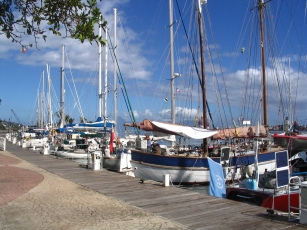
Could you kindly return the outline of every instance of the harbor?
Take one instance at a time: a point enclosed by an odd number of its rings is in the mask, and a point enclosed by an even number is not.
[[[57,1],[32,2],[16,1],[4,1],[0,10],[4,16],[0,26],[7,39],[2,41],[2,76],[5,81],[2,85],[0,98],[0,229],[228,229],[307,229],[307,132],[304,90],[306,84],[306,48],[304,42],[307,3],[301,2],[282,4],[278,1],[257,0],[235,3],[203,0],[183,1],[174,0],[162,1],[64,1],[59,5]]]
[[[157,182],[149,182],[141,183],[139,179],[103,169],[99,170],[93,170],[80,166],[77,162],[48,155],[43,155],[38,153],[7,142],[5,151],[0,151],[1,191],[0,214],[1,218],[0,225],[1,229],[244,229],[305,229],[306,225],[299,224],[299,220],[289,221],[286,213],[269,215],[265,208],[225,199],[218,198],[185,189],[181,189],[174,186],[166,187]],[[37,173],[38,181],[36,186],[12,198],[12,194],[17,193],[31,183],[30,172]],[[17,170],[27,169],[29,173],[17,174]],[[39,175],[44,175],[41,180]]]

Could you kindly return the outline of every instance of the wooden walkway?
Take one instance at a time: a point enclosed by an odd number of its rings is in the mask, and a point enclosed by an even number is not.
[[[307,226],[298,224],[298,221],[292,222],[288,222],[288,216],[276,215],[271,216],[266,213],[266,209],[256,206],[214,197],[189,190],[173,187],[165,187],[158,183],[150,182],[140,183],[140,179],[105,170],[100,170],[96,171],[79,166],[79,163],[70,160],[58,159],[53,156],[46,156],[42,155],[37,152],[25,149],[7,142],[7,150],[18,157],[41,168],[68,180],[110,197],[141,209],[145,211],[177,223],[189,229],[288,229],[298,229],[307,228]]]

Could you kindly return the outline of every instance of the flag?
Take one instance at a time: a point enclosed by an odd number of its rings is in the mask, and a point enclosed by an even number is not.
[[[22,46],[22,48],[20,52],[24,54],[25,53],[27,52],[28,48],[24,46]]]
[[[113,153],[114,152],[113,143],[113,142],[115,138],[114,130],[112,127],[111,131],[110,140],[110,153]]]
[[[222,165],[214,161],[208,157],[208,162],[210,173],[210,183],[209,194],[212,196],[220,197],[222,198],[226,198],[226,190],[225,186],[224,175]]]
[[[178,87],[177,90],[178,94],[180,91],[180,89]]]

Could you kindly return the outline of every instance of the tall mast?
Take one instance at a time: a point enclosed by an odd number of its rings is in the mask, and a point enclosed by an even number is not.
[[[174,55],[173,40],[174,42],[173,35],[173,0],[169,0],[169,18],[170,24],[169,28],[170,32],[170,70],[171,88],[171,121],[174,125],[175,123],[175,103],[174,84]]]
[[[48,87],[48,122],[50,127],[53,127],[52,120],[52,114],[51,99],[51,84],[50,71],[50,67],[47,63],[46,68],[47,66],[47,71]]]
[[[40,98],[39,87],[37,90],[37,105],[38,105],[36,113],[37,115],[37,127],[40,128],[41,123],[41,119],[40,106],[41,108],[40,104],[41,104]]]
[[[108,42],[106,42],[105,49],[105,75],[104,84],[105,82],[104,89],[104,126],[106,129],[107,112],[107,103],[108,87],[108,78],[107,80],[108,73],[107,69],[108,59]],[[107,40],[108,33],[108,29],[106,25],[105,29],[105,33],[106,39]]]
[[[290,72],[291,74],[290,67],[290,56],[289,58],[289,120],[291,125],[293,124],[294,116],[293,118],[292,103],[292,94],[291,83],[291,79]]]
[[[258,4],[259,16],[260,29],[261,43],[261,59],[262,73],[263,97],[262,99],[263,103],[263,122],[266,129],[267,134],[268,132],[268,122],[267,105],[267,101],[266,90],[267,92],[266,85],[266,81],[265,62],[264,43],[264,36],[263,17],[263,10],[265,7],[265,5],[264,0],[259,0]]]
[[[203,125],[205,130],[207,127],[207,119],[206,100],[206,91],[205,72],[205,63],[204,59],[205,59],[204,55],[203,36],[202,31],[203,33],[202,27],[203,29],[202,22],[201,3],[207,3],[207,1],[201,1],[199,0],[199,10],[198,17],[199,31],[201,54],[201,77],[202,81],[201,83],[202,93],[203,119]],[[203,138],[203,145],[204,155],[202,156],[206,157],[208,154],[208,142],[206,137],[204,140]]]
[[[61,76],[61,83],[60,88],[61,86],[60,104],[60,110],[61,120],[60,127],[62,128],[64,125],[65,118],[64,101],[64,57],[65,47],[66,46],[62,45],[62,59]]]
[[[117,39],[117,35],[116,31],[117,27],[117,10],[118,9],[114,8],[114,43],[113,47],[114,51],[114,120],[115,126],[116,128],[117,122],[117,81],[116,60],[117,56],[116,58]],[[115,127],[115,135],[117,136],[118,135],[117,133],[118,131]]]
[[[45,122],[45,100],[44,85],[45,84],[44,81],[44,69],[42,72],[42,86],[41,101],[40,109],[41,115],[41,121],[40,128],[44,128]]]
[[[102,71],[101,67],[102,61],[101,62],[102,54],[102,46],[100,42],[99,43],[99,53],[98,62],[99,66],[98,73],[98,93],[99,101],[98,99],[99,107],[99,112],[98,117],[102,117]],[[102,34],[101,20],[101,16],[100,15],[99,26],[99,38],[101,38]]]

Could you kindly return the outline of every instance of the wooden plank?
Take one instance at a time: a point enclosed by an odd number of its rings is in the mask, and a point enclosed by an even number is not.
[[[15,146],[8,142],[7,148],[10,152],[24,160],[50,172],[83,186],[93,190],[144,210],[155,215],[158,215],[191,229],[219,229],[223,228],[232,229],[242,228],[253,229],[282,229],[286,228],[295,229],[303,226],[287,222],[287,217],[280,216],[277,218],[267,216],[264,208],[229,200],[222,199],[199,193],[188,189],[184,189],[173,186],[165,187],[160,183],[151,181],[143,183],[138,179],[114,172],[108,171],[104,169],[96,171],[82,167],[78,163],[71,160],[61,159],[54,156],[42,155],[36,152]]]

